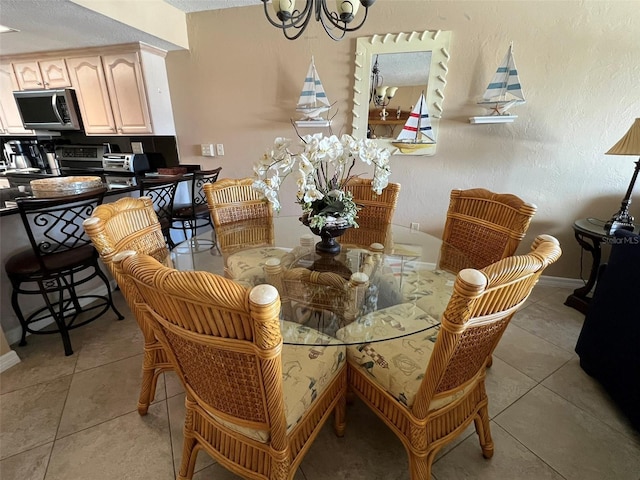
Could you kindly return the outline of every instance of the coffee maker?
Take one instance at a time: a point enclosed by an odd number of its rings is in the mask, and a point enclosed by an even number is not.
[[[47,155],[44,147],[39,144],[37,140],[11,140],[4,143],[4,147],[3,151],[7,168],[14,169],[36,169],[44,173],[48,168]]]

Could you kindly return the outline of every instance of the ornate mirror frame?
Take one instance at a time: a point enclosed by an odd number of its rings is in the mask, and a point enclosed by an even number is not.
[[[431,51],[431,61],[428,78],[425,88],[425,95],[436,142],[413,153],[401,153],[399,149],[392,145],[392,138],[377,138],[379,146],[388,148],[395,155],[434,155],[436,151],[439,121],[443,111],[444,90],[448,71],[450,31],[425,31],[421,33],[417,32],[379,35],[358,38],[357,43],[355,61],[355,74],[353,108],[352,135],[357,138],[366,138],[367,134],[370,104],[369,97],[373,59],[377,54]]]

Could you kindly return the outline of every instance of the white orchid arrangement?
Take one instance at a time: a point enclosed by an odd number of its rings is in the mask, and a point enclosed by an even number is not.
[[[351,193],[344,190],[345,184],[353,177],[352,170],[358,160],[374,168],[372,188],[379,195],[387,185],[390,172],[389,163],[390,153],[387,149],[379,148],[374,140],[368,139],[357,140],[349,135],[344,135],[340,138],[334,135],[327,137],[320,134],[302,136],[302,142],[298,152],[291,151],[292,141],[284,138],[276,138],[273,146],[254,167],[256,178],[252,187],[263,193],[276,211],[280,211],[279,189],[284,179],[293,172],[298,185],[297,202],[302,206],[303,214],[310,227],[321,229],[325,227],[358,227],[356,220],[359,208],[353,200]]]

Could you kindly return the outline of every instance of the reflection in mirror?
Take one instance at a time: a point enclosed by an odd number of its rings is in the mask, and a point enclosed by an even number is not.
[[[435,32],[426,31],[421,34],[415,32],[408,34],[403,33],[359,38],[357,43],[353,118],[353,135],[359,138],[366,136],[377,139],[380,145],[391,149],[394,154],[434,155],[436,147],[438,120],[442,113],[442,103],[449,56],[448,51],[450,32],[439,31]]]

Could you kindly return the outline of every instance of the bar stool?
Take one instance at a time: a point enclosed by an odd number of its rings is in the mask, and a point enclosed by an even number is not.
[[[172,225],[173,205],[178,184],[183,178],[182,174],[173,176],[156,178],[139,178],[138,181],[140,197],[146,196],[151,198],[154,209],[160,222],[161,228],[169,249],[173,249],[175,246],[170,234],[170,230]]]
[[[222,167],[210,170],[198,170],[193,172],[193,180],[191,186],[191,204],[174,205],[172,222],[180,222],[180,228],[183,232],[186,239],[187,237],[187,230],[191,230],[191,234],[192,238],[196,236],[197,229],[213,225],[209,211],[205,194],[203,188],[205,184],[215,183],[219,176]]]
[[[98,256],[83,228],[82,222],[90,217],[95,207],[102,203],[106,189],[102,188],[79,194],[56,198],[18,198],[16,202],[31,245],[30,249],[12,255],[5,263],[5,269],[12,285],[12,306],[22,328],[21,346],[26,345],[26,334],[49,334],[60,333],[66,356],[73,354],[69,332],[96,319],[111,309],[120,320],[124,318],[113,304],[109,281],[98,265]],[[25,316],[19,302],[19,295],[41,295],[46,305]],[[107,291],[106,295],[78,294],[77,288],[97,277],[103,281]],[[29,325],[51,317],[56,325],[56,329],[35,330]],[[37,288],[27,286],[23,284],[36,284]]]

